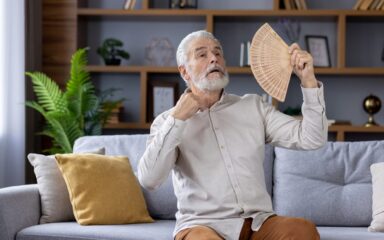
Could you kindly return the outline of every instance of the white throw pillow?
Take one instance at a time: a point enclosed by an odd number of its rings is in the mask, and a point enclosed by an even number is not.
[[[372,176],[372,188],[373,192],[372,199],[372,217],[373,219],[370,226],[368,227],[368,231],[373,232],[384,232],[384,162],[379,163],[371,164],[370,168]]]
[[[34,170],[41,199],[41,210],[42,214],[40,220],[40,224],[47,223],[69,221],[75,220],[67,188],[63,177],[55,159],[54,155],[48,156],[33,153],[29,153],[28,156],[29,161],[34,168]],[[97,154],[105,154],[105,148],[101,148],[91,152]]]

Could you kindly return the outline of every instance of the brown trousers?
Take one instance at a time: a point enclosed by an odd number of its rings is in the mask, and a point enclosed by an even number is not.
[[[320,237],[315,225],[311,222],[302,218],[295,218],[279,216],[272,216],[266,220],[258,231],[252,231],[251,227],[252,219],[245,219],[239,238],[239,240],[283,240],[287,239],[294,240],[294,239],[301,240],[320,240]],[[195,226],[197,227],[188,228],[181,231],[176,235],[175,240],[223,240],[223,238],[216,233],[213,229],[205,226]]]

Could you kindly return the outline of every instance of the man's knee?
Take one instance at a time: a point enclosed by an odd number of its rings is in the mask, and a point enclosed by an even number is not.
[[[305,219],[301,218],[287,218],[286,223],[285,223],[283,228],[285,229],[285,235],[284,239],[297,240],[319,240],[320,238],[319,234],[316,227],[314,223]]]
[[[208,227],[204,226],[198,226],[194,227],[183,230],[177,234],[175,239],[178,240],[223,240],[214,230]]]

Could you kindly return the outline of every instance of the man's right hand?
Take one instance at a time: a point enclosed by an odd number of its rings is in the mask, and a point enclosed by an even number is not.
[[[193,116],[199,109],[204,110],[200,108],[200,104],[197,97],[191,92],[187,92],[187,93],[182,94],[171,114],[174,118],[185,121],[186,120]]]

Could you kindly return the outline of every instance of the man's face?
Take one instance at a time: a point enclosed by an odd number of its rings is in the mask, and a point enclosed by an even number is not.
[[[226,70],[225,61],[223,56],[223,52],[220,46],[216,41],[206,38],[197,38],[191,42],[188,54],[188,62],[186,68],[187,73],[185,77],[188,82],[196,87],[201,90],[205,90],[212,91],[220,90],[225,87],[228,83],[228,74]]]

